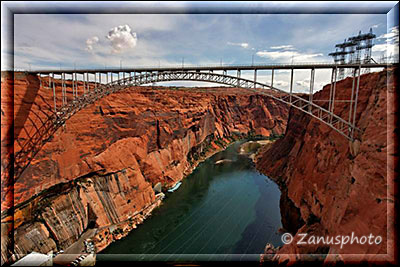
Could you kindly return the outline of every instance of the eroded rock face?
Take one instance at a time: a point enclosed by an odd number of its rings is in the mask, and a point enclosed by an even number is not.
[[[283,198],[288,198],[295,207],[285,208],[281,201],[282,216],[296,210],[301,218],[294,230],[293,220],[282,218],[283,225],[288,231],[297,233],[294,240],[300,239],[299,232],[325,236],[350,235],[353,231],[355,236],[381,236],[383,240],[379,245],[348,244],[341,248],[337,245],[322,246],[318,245],[298,245],[294,242],[281,248],[274,259],[280,262],[300,260],[307,260],[303,254],[322,252],[329,254],[325,261],[350,261],[356,259],[355,255],[346,258],[346,254],[360,254],[359,260],[383,260],[377,256],[371,256],[366,254],[383,254],[390,253],[393,246],[393,226],[387,224],[388,212],[393,209],[394,201],[393,191],[388,186],[394,177],[387,176],[395,171],[392,163],[394,149],[393,138],[395,124],[393,123],[394,109],[388,106],[395,97],[396,81],[394,77],[398,77],[398,69],[376,73],[361,75],[360,91],[356,117],[357,125],[362,131],[359,140],[352,143],[329,127],[295,109],[290,110],[289,119],[285,136],[273,144],[269,150],[258,157],[257,168],[270,177],[274,178],[286,194]],[[337,99],[348,99],[351,92],[351,77],[337,83]],[[336,103],[335,112],[346,119],[350,110],[348,104]],[[329,99],[329,85],[313,96],[316,100]],[[393,218],[389,212],[389,221]],[[385,248],[389,245],[388,252]]]
[[[14,204],[17,208],[13,218],[2,213],[2,233],[13,219],[15,232],[15,246],[20,254],[33,250],[44,253],[69,246],[89,227],[99,228],[95,237],[97,249],[102,249],[115,239],[121,237],[143,220],[161,201],[156,198],[152,188],[161,181],[163,188],[173,185],[194,168],[199,160],[210,151],[219,149],[234,139],[249,133],[265,135],[282,134],[285,130],[288,113],[288,107],[264,96],[233,88],[185,89],[176,90],[163,88],[138,87],[111,94],[90,105],[70,118],[43,147],[14,184]],[[47,86],[47,77],[40,83],[35,76],[21,74],[15,81],[14,108],[15,117],[25,118],[19,109],[26,106],[27,101],[31,103],[31,111],[23,122],[16,123],[20,128],[16,137],[20,140],[29,138],[29,133],[34,131],[35,124],[52,112],[53,106],[52,92]],[[42,84],[35,97],[25,94],[26,88]],[[29,238],[27,234],[36,230],[39,240]],[[61,84],[56,80],[56,91],[61,93]],[[7,259],[6,250],[2,250],[2,260]],[[7,203],[2,203],[2,211],[7,210]],[[2,132],[9,125],[2,123]],[[2,181],[2,193],[6,189]],[[22,149],[16,144],[15,151]],[[37,242],[45,244],[38,248]],[[4,84],[11,83],[5,78]],[[61,103],[61,98],[57,98],[57,103]]]

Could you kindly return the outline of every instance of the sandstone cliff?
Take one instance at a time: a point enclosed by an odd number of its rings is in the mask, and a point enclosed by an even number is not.
[[[249,133],[264,135],[281,134],[285,131],[288,112],[287,107],[266,97],[235,88],[175,89],[144,87],[131,88],[104,97],[74,115],[45,144],[14,184],[13,198],[14,212],[8,210],[10,202],[2,201],[2,241],[14,229],[14,252],[23,254],[32,251],[45,253],[65,248],[75,242],[84,231],[91,227],[97,228],[95,239],[97,249],[102,249],[116,238],[120,238],[142,221],[160,202],[156,197],[152,188],[156,183],[161,182],[164,188],[172,185],[183,178],[207,152],[218,149],[234,139]],[[15,77],[2,77],[2,87],[14,84],[15,152],[21,149],[19,143],[29,138],[37,126],[52,112],[53,106],[52,90],[48,87],[48,78],[42,78],[41,83],[37,77],[20,73]],[[10,123],[3,123],[4,112],[2,112],[2,144],[7,136],[3,134],[10,127]],[[7,242],[2,242],[2,261],[8,258]],[[56,90],[61,97],[61,84],[56,79]],[[7,187],[2,181],[2,198]],[[2,107],[7,104],[2,96]],[[36,94],[27,91],[35,90]],[[62,101],[58,96],[57,103]],[[72,97],[69,90],[67,96]]]
[[[265,152],[257,157],[257,168],[275,180],[280,185],[282,193],[281,202],[282,223],[286,231],[291,232],[294,236],[294,241],[278,250],[273,260],[281,263],[286,261],[307,260],[312,258],[304,254],[329,254],[320,258],[326,262],[333,261],[350,262],[356,260],[368,260],[381,261],[393,259],[394,232],[393,219],[394,196],[393,185],[395,171],[394,158],[396,147],[394,141],[394,102],[398,69],[361,75],[360,91],[355,124],[362,130],[361,139],[352,143],[326,125],[295,109],[290,110],[288,124],[284,138],[277,141]],[[317,236],[351,235],[352,231],[358,237],[371,235],[383,237],[383,242],[378,245],[347,245],[342,248],[338,245],[304,245],[296,244],[300,237],[299,233]],[[337,99],[348,99],[351,92],[352,78],[347,78],[337,84]],[[334,112],[344,118],[348,118],[349,104],[336,102]],[[329,99],[329,84],[313,96],[315,100]]]

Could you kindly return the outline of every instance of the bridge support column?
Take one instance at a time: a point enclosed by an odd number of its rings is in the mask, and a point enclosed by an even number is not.
[[[349,111],[349,117],[348,121],[351,126],[352,122],[351,124],[352,114],[352,109],[354,101],[354,91],[356,76],[356,68],[354,68],[353,73],[352,86],[351,93],[351,97]]]
[[[86,89],[86,94],[90,93],[89,92],[89,76],[90,78],[88,71],[86,74],[86,86],[85,91]]]
[[[56,94],[54,80],[54,73],[52,73],[52,77],[53,83],[52,81],[53,91],[54,107],[54,111],[57,115],[56,102]]]
[[[240,87],[240,80],[239,80],[241,76],[241,71],[239,70],[237,70],[237,78],[239,78],[237,82],[237,87]]]
[[[49,77],[48,88],[51,89],[51,76],[49,72]]]
[[[118,84],[120,84],[120,72],[118,72]]]
[[[257,69],[255,69],[254,72],[254,90],[256,88],[257,76]]]
[[[72,82],[72,90],[73,100],[75,97],[75,92],[74,77],[74,73],[72,73],[72,80],[71,78]]]
[[[312,110],[313,93],[314,84],[315,70],[315,69],[313,69],[315,68],[311,69],[310,88],[309,99],[309,111],[311,114]]]
[[[86,94],[86,84],[85,73],[83,73],[83,92],[85,96]]]
[[[271,80],[271,87],[273,87],[274,75],[274,69],[272,69]]]
[[[77,73],[75,73],[75,96],[77,99],[78,95],[78,86]]]
[[[65,104],[67,104],[67,88],[66,79],[66,75],[64,72],[64,90]]]
[[[337,67],[335,67],[334,72],[333,90],[332,94],[331,103],[332,101],[331,108],[330,112],[333,114],[334,114],[334,110],[335,96],[336,87],[337,77],[337,71],[338,71]],[[333,116],[331,116],[330,119],[330,123],[332,123]]]
[[[67,91],[68,87],[66,81],[66,75],[64,72],[64,90],[65,100],[65,104],[67,104]]]
[[[359,65],[358,70],[358,72],[357,83],[355,97],[354,109],[353,118],[353,124],[352,122],[353,127],[351,135],[351,139],[355,138],[354,137],[354,130],[356,126],[356,117],[357,107],[358,97],[360,81],[361,72],[361,68]]]
[[[65,95],[64,80],[64,73],[61,74],[62,88],[62,106],[66,105],[65,104]]]
[[[331,110],[332,94],[333,82],[334,74],[334,70],[332,67],[331,76],[331,81],[329,95],[328,109],[329,113]]]
[[[294,71],[292,67],[291,71],[290,86],[289,102],[291,105],[292,101],[292,97],[293,81]]]

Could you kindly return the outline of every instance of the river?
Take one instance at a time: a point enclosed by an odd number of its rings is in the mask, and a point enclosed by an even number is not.
[[[152,215],[124,238],[112,243],[97,256],[97,261],[135,261],[139,260],[148,261],[202,261],[213,260],[237,261],[242,260],[249,261],[259,261],[259,254],[263,252],[266,243],[271,243],[275,246],[282,245],[278,231],[281,226],[281,218],[279,206],[280,191],[277,185],[266,176],[258,172],[249,158],[238,153],[239,146],[245,141],[239,141],[232,144],[226,149],[214,155],[198,165],[194,172],[184,179],[179,189],[172,193],[167,193],[162,205],[153,211]],[[214,163],[222,159],[232,160],[219,164]]]

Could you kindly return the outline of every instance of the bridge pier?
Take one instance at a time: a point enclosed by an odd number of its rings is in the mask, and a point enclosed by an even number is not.
[[[52,78],[53,82],[52,80],[53,92],[54,106],[54,110],[55,114],[57,114],[56,103],[56,95],[55,88],[54,77],[54,73],[52,73]]]
[[[61,85],[62,89],[61,87],[62,91],[61,89],[62,93],[62,106],[66,105],[65,104],[64,84],[64,73],[61,73],[61,83],[62,87]]]
[[[73,100],[75,97],[75,92],[74,77],[74,73],[72,73],[72,90]]]
[[[315,72],[315,68],[312,68],[311,71],[310,85],[309,102],[310,102],[309,105],[309,111],[311,114],[312,108],[313,94],[314,82]]]
[[[89,80],[90,76],[89,77],[89,72],[87,72],[87,93],[91,92],[90,91],[90,84]]]
[[[336,67],[335,66],[334,73],[333,89],[331,101],[332,102],[331,107],[330,114],[331,112],[330,123],[332,123],[334,111],[335,95],[336,90],[337,74],[338,68]]]
[[[255,69],[254,72],[254,90],[256,87],[257,73],[257,69]]]
[[[78,84],[77,77],[77,73],[75,73],[75,96],[77,99],[78,95]]]
[[[354,130],[356,126],[356,118],[357,106],[359,90],[360,81],[361,71],[361,67],[359,67],[358,70],[358,74],[356,90],[355,100],[354,109],[353,117],[353,121],[352,126],[353,124],[353,129],[351,135],[351,139],[355,138],[354,137]]]
[[[274,69],[272,69],[271,80],[271,87],[273,87],[274,75]]]
[[[84,83],[83,84],[84,88],[83,86],[84,95],[86,95],[86,80],[87,78],[85,78],[85,74],[84,72],[83,75],[83,79]],[[87,77],[87,75],[86,76]]]
[[[292,67],[291,71],[290,86],[289,102],[291,105],[292,101],[292,97],[293,81],[294,71]]]
[[[354,68],[353,71],[352,87],[351,92],[351,97],[349,111],[349,117],[348,121],[351,125],[352,113],[352,109],[354,101],[354,91],[355,87],[356,73],[356,68]]]
[[[86,80],[85,87],[86,85],[85,89],[87,95],[89,92],[89,74],[87,71],[86,76]]]
[[[240,81],[239,80],[241,76],[241,71],[239,70],[237,70],[237,76],[238,80],[237,83],[237,87],[240,87]]]

